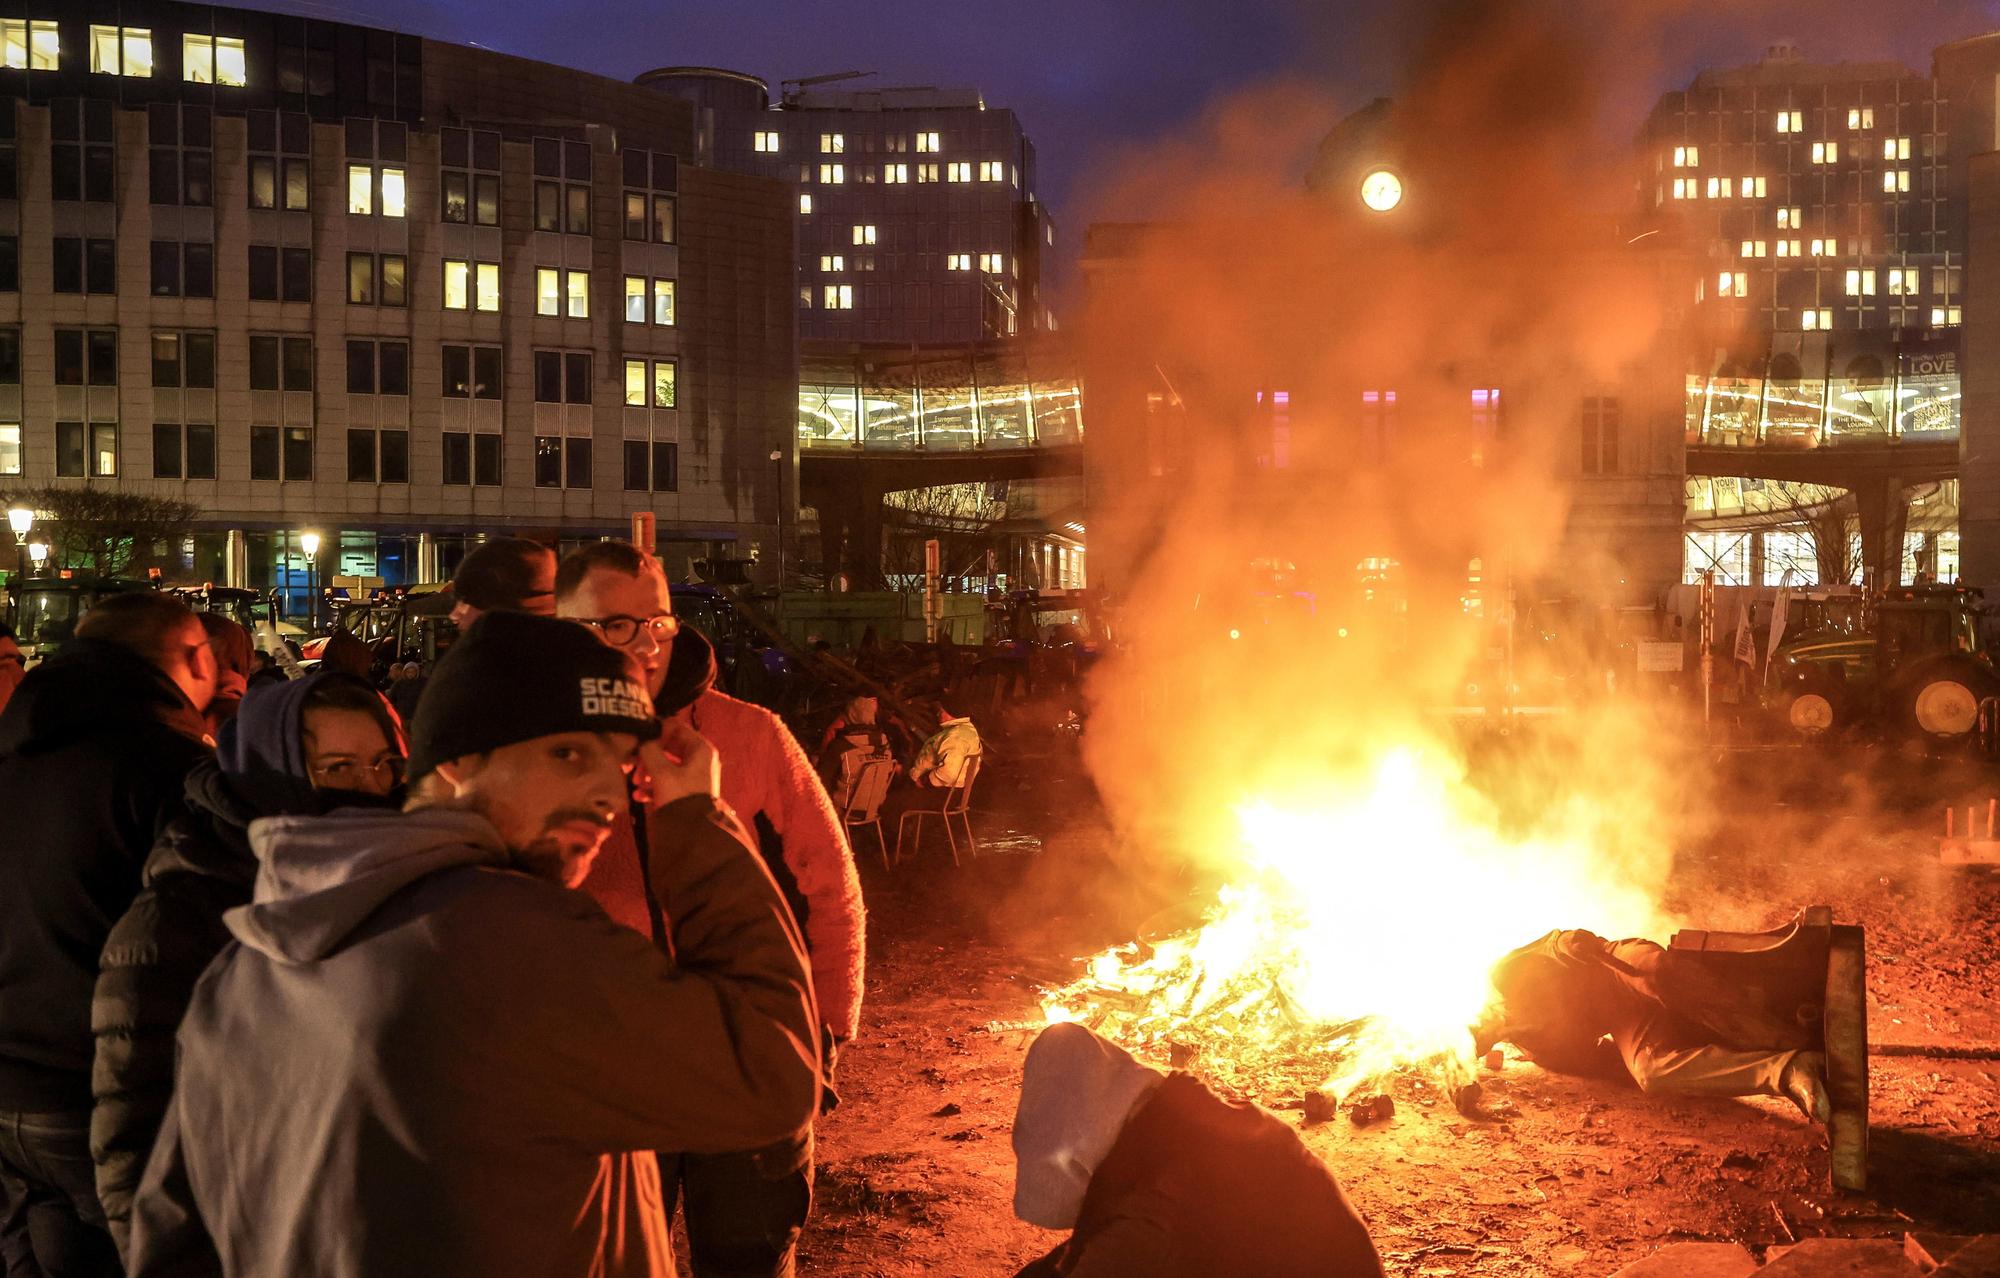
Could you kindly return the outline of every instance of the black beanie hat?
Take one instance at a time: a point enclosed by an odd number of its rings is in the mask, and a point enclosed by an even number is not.
[[[673,641],[667,671],[655,708],[662,718],[671,717],[692,704],[713,687],[718,671],[715,650],[707,638],[684,621]]]
[[[576,622],[521,613],[496,612],[483,615],[452,645],[429,679],[412,726],[408,773],[412,780],[431,772],[438,763],[539,737],[569,732],[620,732],[651,739],[660,729],[644,684],[634,676],[623,654],[605,645],[590,629]]]

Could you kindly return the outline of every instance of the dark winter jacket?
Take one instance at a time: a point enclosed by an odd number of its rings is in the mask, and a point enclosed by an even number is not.
[[[643,935],[613,923],[588,896],[512,870],[493,826],[472,812],[430,809],[394,816],[349,812],[255,822],[256,903],[226,916],[235,940],[203,975],[181,1029],[178,1082],[133,1213],[131,1273],[151,1277],[222,1271],[236,1278],[667,1276],[674,1272],[656,1159],[650,1149],[714,1152],[759,1148],[804,1132],[817,1096],[816,1018],[799,935],[768,874],[727,814],[707,799],[683,799],[650,816],[651,872],[673,923],[674,962]]]
[[[1074,1233],[1062,1246],[1020,1271],[1016,1278],[1358,1278],[1382,1278],[1381,1264],[1364,1225],[1331,1174],[1284,1123],[1257,1107],[1224,1101],[1188,1074],[1172,1074],[1135,1110],[1089,1184]]]
[[[245,697],[239,713],[221,732],[215,757],[198,762],[186,777],[185,812],[168,822],[144,867],[144,888],[111,932],[102,957],[90,1018],[96,1041],[91,1139],[99,1197],[122,1254],[127,1246],[131,1204],[172,1091],[176,1031],[201,972],[230,939],[222,914],[250,901],[257,866],[248,841],[248,825],[260,816],[316,813],[333,803],[362,801],[366,797],[314,789],[303,742],[303,704],[323,681],[350,677],[327,671],[298,680],[255,685]]]
[[[93,1045],[89,1017],[99,958],[113,925],[140,890],[142,867],[163,825],[180,811],[186,773],[207,751],[199,716],[180,691],[153,666],[129,650],[103,641],[74,640],[28,675],[0,718],[0,958],[0,1111],[81,1111],[89,1109]]]

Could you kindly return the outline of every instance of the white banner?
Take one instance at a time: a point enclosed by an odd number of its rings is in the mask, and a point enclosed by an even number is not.
[[[1774,610],[1766,652],[1766,662],[1774,654],[1780,643],[1786,627],[1789,604],[1792,593],[1790,587],[1781,587],[1777,592],[1774,604]]]
[[[1736,660],[1750,666],[1754,669],[1757,664],[1757,644],[1753,629],[1750,605],[1747,596],[1741,608],[1737,631],[1734,656]]]

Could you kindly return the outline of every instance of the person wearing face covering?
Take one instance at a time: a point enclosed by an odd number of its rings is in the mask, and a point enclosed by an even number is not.
[[[1018,1272],[1017,1278],[1355,1278],[1383,1278],[1381,1263],[1364,1224],[1329,1171],[1285,1123],[1254,1105],[1226,1101],[1186,1073],[1162,1074],[1080,1025],[1064,1022],[1042,1031],[1028,1052],[1012,1140],[1017,1159],[1016,1215],[1043,1228],[1073,1231],[1063,1244]]]
[[[247,827],[259,817],[319,815],[341,807],[367,806],[393,810],[401,804],[402,732],[380,696],[358,678],[328,670],[294,681],[258,684],[245,696],[239,713],[223,727],[215,755],[196,764],[185,782],[185,811],[163,828],[143,869],[143,889],[109,935],[94,992],[91,1144],[98,1194],[120,1254],[127,1255],[132,1202],[174,1086],[175,1033],[199,976],[230,938],[222,914],[250,902],[256,867]]]

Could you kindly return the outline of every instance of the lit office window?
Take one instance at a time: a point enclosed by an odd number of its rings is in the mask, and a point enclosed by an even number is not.
[[[1778,208],[1776,212],[1776,224],[1779,229],[1802,229],[1801,209],[1795,206]]]
[[[1962,321],[1962,312],[1959,306],[1933,307],[1931,313],[1931,323],[1933,327],[1958,326]]]
[[[1876,292],[1876,272],[1872,269],[1851,270],[1845,271],[1845,293],[1851,296],[1873,296]]]
[[[846,269],[843,255],[834,254],[830,255],[824,254],[820,256],[820,268],[822,272],[840,272]]]
[[[1790,240],[1780,240],[1776,242],[1776,256],[1782,258],[1797,258],[1803,256],[1801,249],[1802,245],[1801,241],[1794,239]]]
[[[444,305],[445,309],[464,310],[469,306],[483,312],[498,312],[500,308],[499,268],[498,263],[445,259],[443,263]]]
[[[1710,177],[1707,181],[1707,196],[1711,199],[1731,197],[1734,188],[1728,178]]]
[[[653,408],[675,408],[677,401],[677,361],[668,359],[654,361],[653,392]]]
[[[499,268],[497,263],[481,262],[476,264],[476,305],[478,310],[484,312],[498,312],[500,308],[500,291]]]
[[[370,215],[374,212],[373,197],[374,184],[372,167],[365,164],[349,164],[348,169],[348,211],[352,214]]]
[[[623,277],[624,287],[624,319],[626,323],[645,324],[647,317],[648,279],[644,276],[627,275]]]
[[[1783,134],[1796,134],[1802,131],[1802,112],[1794,111],[1778,111],[1776,120],[1777,132]]]
[[[566,315],[571,318],[588,318],[588,287],[589,277],[587,271],[573,270],[565,272],[565,287]]]
[[[470,263],[463,260],[445,259],[443,263],[443,305],[445,309],[460,310],[468,309],[470,298]]]
[[[45,71],[57,70],[59,66],[60,40],[58,24],[50,20],[0,19],[0,61],[6,68]]]
[[[1856,130],[1872,129],[1874,125],[1874,114],[1871,106],[1867,108],[1851,108],[1848,114],[1848,128]]]
[[[883,183],[888,184],[907,184],[909,180],[909,166],[905,163],[890,163],[883,166]]]
[[[1686,179],[1676,178],[1673,184],[1673,198],[1678,199],[1689,199],[1696,198],[1698,194],[1697,179]]]
[[[1910,189],[1910,172],[1906,169],[1885,170],[1883,177],[1883,190],[1887,193],[1908,193]]]
[[[1814,309],[1808,308],[1802,313],[1802,328],[1807,331],[1827,331],[1832,329],[1832,310],[1827,308]]]
[[[940,134],[934,131],[916,133],[916,150],[920,153],[937,153],[941,151]]]
[[[799,199],[799,211],[801,215],[810,215],[813,211],[813,198],[810,192],[801,192]]]
[[[1681,168],[1699,167],[1699,148],[1695,146],[1678,146],[1674,148],[1673,159],[1674,167]]]
[[[823,286],[822,305],[824,309],[849,310],[853,308],[852,285],[841,284]]]
[[[968,271],[972,269],[972,255],[968,253],[947,254],[947,269],[957,271]]]
[[[386,217],[402,218],[406,216],[406,186],[405,171],[399,167],[385,167],[380,170],[380,205],[382,215]]]
[[[951,182],[972,182],[972,164],[968,162],[954,162],[947,165],[947,180]]]
[[[539,315],[556,316],[561,314],[561,303],[560,272],[553,268],[538,268],[536,274],[537,283],[536,296],[536,311]]]
[[[843,184],[845,180],[843,164],[833,163],[819,165],[819,181],[823,184]]]
[[[1839,147],[1837,142],[1814,142],[1812,152],[1812,162],[1816,164],[1832,164],[1838,161]]]
[[[980,264],[982,272],[990,274],[999,274],[1005,271],[1005,255],[1000,253],[986,253],[981,255]]]
[[[1893,268],[1888,271],[1887,282],[1887,290],[1890,295],[1901,296],[1919,295],[1922,290],[1920,268]]]
[[[981,161],[979,167],[979,181],[999,182],[1006,180],[1006,164],[1001,161]]]
[[[244,41],[240,38],[191,34],[184,34],[183,72],[185,81],[196,83],[209,83],[242,88],[247,83]]]
[[[153,57],[150,29],[104,25],[91,25],[91,72],[147,79],[152,75]]]
[[[1761,240],[1746,240],[1741,242],[1739,256],[1746,258],[1763,258],[1767,256],[1769,242]],[[1780,241],[1781,256],[1784,241]]]
[[[857,224],[852,227],[852,244],[857,245],[874,245],[877,241],[877,227],[872,224]]]
[[[1743,177],[1740,182],[1739,193],[1742,198],[1764,198],[1767,193],[1767,186],[1766,177]]]
[[[625,359],[624,364],[624,405],[646,407],[648,394],[647,360],[642,359]]]
[[[1911,156],[1911,142],[1907,136],[1897,138],[1885,138],[1883,144],[1883,159],[1888,160],[1908,160]]]
[[[653,310],[653,321],[656,325],[671,326],[675,324],[675,281],[668,279],[657,279],[652,282]]]
[[[753,140],[754,150],[759,153],[776,154],[780,149],[780,134],[775,131],[760,131],[755,131]]]
[[[845,139],[843,133],[823,133],[820,137],[820,151],[824,154],[843,154],[845,150]]]
[[[916,166],[916,181],[920,184],[940,182],[940,166],[936,163],[923,163]]]
[[[1717,284],[1719,298],[1743,298],[1748,296],[1747,272],[1719,272]]]

